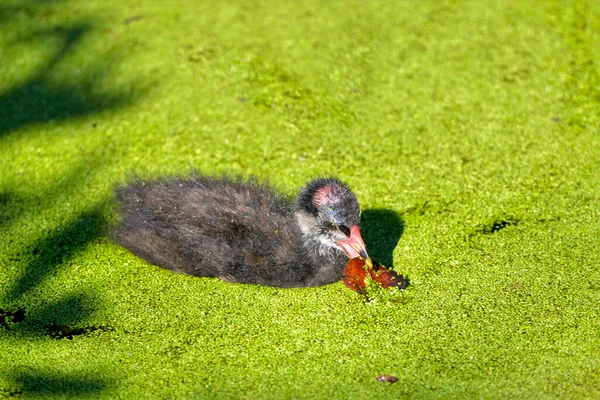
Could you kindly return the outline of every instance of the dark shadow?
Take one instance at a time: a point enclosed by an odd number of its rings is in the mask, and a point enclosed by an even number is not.
[[[90,25],[75,25],[68,27],[58,27],[48,32],[37,32],[34,37],[41,37],[49,35],[59,36],[62,43],[60,47],[49,61],[23,83],[10,89],[4,93],[0,94],[0,137],[10,132],[31,124],[62,120],[84,116],[127,104],[131,96],[126,93],[100,93],[96,87],[109,66],[100,59],[93,71],[87,70],[82,72],[81,76],[74,77],[72,81],[53,82],[49,77],[52,72],[64,58],[70,54],[86,33],[90,31]]]
[[[404,221],[399,214],[394,211],[387,209],[368,209],[362,211],[361,226],[361,232],[370,256],[381,264],[389,268],[393,268],[393,252],[404,231]]]
[[[20,309],[10,312],[4,312],[5,322],[0,328],[12,334],[21,339],[27,338],[36,339],[47,337],[58,340],[72,340],[76,337],[92,334],[97,331],[106,332],[112,331],[112,327],[95,325],[89,326],[82,326],[82,322],[90,317],[94,310],[94,298],[88,293],[70,294],[62,299],[58,300],[31,314],[24,309]],[[79,396],[88,395],[97,395],[106,388],[107,384],[101,380],[75,374],[66,374],[58,371],[54,374],[43,372],[32,372],[28,365],[22,364],[28,370],[14,373],[9,388],[0,388],[0,399],[3,395],[9,398],[27,396],[43,397],[45,395]]]
[[[56,49],[53,55],[34,72],[23,80],[19,79],[19,83],[0,94],[0,137],[27,125],[76,118],[127,105],[140,95],[140,91],[133,82],[124,86],[128,89],[106,91],[103,87],[104,77],[108,76],[114,63],[114,59],[104,59],[101,54],[90,50],[87,57],[94,58],[95,62],[89,63],[69,74],[68,78],[57,79],[72,53],[86,51],[81,46],[82,40],[95,28],[91,23],[85,22],[57,25],[49,28],[44,15],[53,13],[53,7],[58,7],[59,0],[25,0],[20,2],[16,1],[11,5],[0,5],[0,22],[6,24],[14,19],[27,15],[27,21],[30,26],[29,32],[18,36],[18,42],[13,43],[12,47],[17,47],[21,44],[35,44]]]
[[[83,159],[72,164],[67,172],[62,173],[60,180],[55,181],[43,188],[39,187],[33,191],[5,190],[0,189],[0,238],[3,234],[1,230],[20,218],[25,214],[34,210],[37,212],[45,212],[43,210],[54,207],[57,202],[63,201],[76,192],[83,190],[89,186],[95,177],[95,170],[100,169],[107,165],[110,161],[110,157],[103,153],[103,156],[91,155]],[[100,211],[101,205],[95,207]],[[95,169],[90,169],[91,165]]]
[[[16,300],[29,290],[38,285],[45,279],[63,265],[69,258],[82,249],[90,242],[100,235],[105,224],[100,207],[97,207],[81,214],[66,226],[58,227],[46,237],[37,240],[28,252],[32,255],[22,275],[11,285],[6,294],[6,300],[12,302]]]
[[[21,214],[22,204],[26,201],[23,197],[16,193],[9,191],[0,191],[0,230],[11,223],[15,219]]]
[[[0,307],[0,328],[8,330],[12,328],[15,325],[25,321],[27,314],[25,309],[21,308],[16,309],[12,310],[5,310]]]
[[[31,311],[25,308],[4,311],[0,308],[0,328],[19,337],[41,338],[49,336],[56,339],[66,338],[71,339],[77,336],[82,336],[96,331],[109,332],[113,328],[107,325],[86,325],[85,321],[90,319],[96,308],[95,301],[89,293],[68,294],[63,298],[45,305],[42,309]]]
[[[21,72],[11,72],[0,87],[0,140],[29,126],[91,116],[101,112],[129,105],[144,94],[144,89],[139,87],[137,80],[112,88],[106,86],[118,60],[115,56],[116,42],[109,43],[104,53],[99,46],[89,47],[85,45],[90,34],[97,29],[96,20],[78,16],[82,11],[74,8],[70,20],[53,17],[65,12],[57,7],[72,7],[62,0],[0,0],[0,26],[14,33],[5,36],[10,42],[3,42],[7,59],[2,61],[14,71],[19,62],[28,67]],[[68,265],[70,259],[102,234],[105,223],[102,213],[103,204],[81,213],[64,215],[64,222],[24,246],[20,241],[8,258],[17,271],[11,273],[11,281],[4,283],[4,309],[0,310],[0,329],[20,340],[37,339],[78,340],[74,338],[109,331],[110,327],[85,324],[94,312],[99,299],[86,291],[54,294],[51,298],[38,299],[37,306],[31,305],[25,295]],[[8,389],[0,387],[0,397],[97,397],[107,386],[107,382],[101,379],[92,371],[77,373],[65,373],[52,368],[37,371],[27,365],[26,359],[8,377],[12,382]],[[33,212],[43,212],[54,208],[54,204],[68,198],[69,193],[86,189],[86,185],[95,173],[98,165],[87,157],[85,169],[73,168],[73,179],[64,175],[48,188],[29,193],[17,187],[0,188],[0,231]],[[76,64],[78,57],[86,56],[85,65]]]
[[[35,325],[46,328],[56,326],[74,326],[87,319],[91,316],[94,311],[94,303],[92,299],[83,293],[71,294],[48,305],[31,316]]]
[[[51,395],[58,396],[82,396],[84,395],[89,396],[97,394],[106,388],[107,383],[99,379],[89,377],[90,374],[82,375],[63,376],[62,374],[51,374],[47,372],[36,371],[19,372],[14,373],[12,380],[16,388],[12,390],[20,395],[29,396],[47,396]]]

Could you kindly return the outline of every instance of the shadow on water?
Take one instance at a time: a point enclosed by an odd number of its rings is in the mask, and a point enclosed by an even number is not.
[[[19,216],[22,212],[25,204],[27,200],[23,196],[18,193],[11,191],[0,191],[0,235],[3,228],[8,225]]]
[[[11,302],[23,296],[26,292],[42,283],[47,277],[53,274],[62,266],[76,253],[81,250],[102,233],[104,222],[100,206],[80,215],[65,226],[60,226],[45,237],[37,240],[30,248],[27,255],[23,255],[27,260],[27,264],[22,274],[6,292],[6,299]]]
[[[48,333],[46,328],[59,326],[70,327],[78,325],[83,321],[87,320],[93,313],[95,308],[93,299],[86,293],[68,294],[63,298],[46,305],[33,316],[37,325],[44,328],[46,333]]]
[[[105,46],[112,56],[97,50],[103,46],[88,47],[89,37],[98,38],[97,26],[90,17],[81,16],[85,9],[61,0],[0,0],[0,25],[5,29],[2,38],[2,54],[15,56],[4,61],[11,71],[0,86],[0,140],[28,126],[80,118],[128,105],[143,95],[135,85],[139,82],[127,82],[116,89],[106,87],[118,60],[114,55],[116,46],[114,41]],[[102,326],[84,326],[97,308],[97,298],[91,293],[77,288],[77,276],[72,277],[74,288],[63,292],[59,286],[50,298],[37,298],[48,294],[40,288],[61,270],[69,267],[71,260],[102,234],[105,222],[102,213],[104,205],[100,204],[77,214],[64,215],[66,222],[51,228],[25,245],[15,237],[16,249],[8,258],[17,268],[0,301],[0,330],[16,339],[67,340],[95,331],[107,330]],[[89,372],[63,372],[59,363],[41,371],[31,365],[26,357],[15,364],[19,366],[8,377],[11,382],[9,387],[0,387],[0,397],[97,397],[110,383]],[[13,188],[0,188],[0,230],[4,230],[34,212],[45,212],[56,209],[55,204],[70,194],[83,190],[98,168],[87,159],[86,168],[74,168],[74,179],[62,176],[46,189],[40,189],[33,193]],[[85,54],[85,65],[75,64],[79,58]],[[20,65],[24,66],[22,72],[15,69]],[[73,14],[69,17],[63,17],[69,12]],[[35,301],[28,300],[35,295]]]
[[[87,334],[97,330],[108,331],[111,327],[95,326],[85,326],[85,322],[90,319],[97,307],[95,298],[92,293],[80,291],[63,294],[60,298],[45,301],[42,307],[30,309],[25,296],[68,264],[69,260],[95,239],[102,234],[105,223],[101,213],[102,206],[98,206],[79,215],[67,224],[56,228],[44,238],[37,240],[27,252],[21,254],[25,265],[21,274],[10,287],[5,295],[6,304],[14,304],[4,309],[0,307],[0,329],[19,338],[39,339],[45,337],[59,340]],[[88,378],[69,373],[59,373],[55,376],[47,373],[32,372],[25,359],[22,368],[28,371],[14,371],[9,388],[0,388],[0,397],[4,394],[9,394],[8,398],[29,395],[37,396],[48,395],[75,396],[95,395],[104,390],[107,384],[101,380]]]
[[[82,326],[82,322],[88,320],[95,311],[95,302],[89,293],[80,292],[66,295],[60,299],[50,302],[40,309],[31,312],[26,308],[9,309],[5,310],[0,307],[0,328],[10,332],[19,337],[25,337],[38,338],[43,336],[56,338],[73,337],[85,334],[95,330],[102,330],[107,331],[113,329],[107,326],[93,325],[89,327]],[[62,336],[60,332],[68,332]]]
[[[93,25],[86,23],[60,24],[49,28],[43,17],[42,12],[58,1],[41,1],[24,1],[11,6],[0,6],[0,17],[4,23],[25,13],[29,16],[28,22],[31,27],[29,35],[19,36],[20,41],[9,46],[17,48],[24,43],[28,45],[32,43],[46,46],[58,42],[59,44],[55,52],[40,67],[24,80],[0,93],[0,137],[31,124],[64,120],[88,115],[126,105],[131,102],[132,95],[124,91],[105,92],[101,84],[102,78],[107,77],[112,66],[110,61],[90,52],[89,57],[98,58],[96,63],[87,63],[85,67],[65,78],[57,79],[57,74],[68,61],[69,56],[78,51],[85,51],[79,47],[84,37],[93,30]]]
[[[404,220],[394,211],[387,209],[368,209],[362,211],[361,226],[361,232],[370,256],[381,264],[389,268],[393,268],[393,252],[399,241],[404,231]]]
[[[92,396],[97,395],[106,388],[107,384],[102,380],[84,375],[79,376],[75,375],[65,376],[61,374],[52,374],[48,372],[36,371],[32,371],[28,370],[27,372],[18,371],[13,373],[12,380],[16,388],[12,390],[15,397],[23,395],[48,396]]]

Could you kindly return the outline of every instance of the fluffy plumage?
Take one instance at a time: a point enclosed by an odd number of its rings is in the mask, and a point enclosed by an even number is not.
[[[218,277],[227,281],[283,287],[299,287],[329,284],[340,279],[349,256],[365,248],[357,228],[360,222],[360,209],[357,199],[346,185],[334,178],[316,179],[309,183],[292,203],[263,184],[223,178],[194,177],[189,179],[173,179],[150,182],[139,180],[117,190],[121,221],[112,233],[115,241],[150,263],[181,273],[204,277]],[[345,251],[340,244],[346,242],[355,244],[345,244]]]

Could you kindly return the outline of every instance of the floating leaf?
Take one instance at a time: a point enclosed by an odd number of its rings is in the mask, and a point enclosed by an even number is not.
[[[350,260],[345,267],[343,283],[349,288],[365,294],[366,292],[366,280],[367,276],[376,282],[382,287],[386,289],[390,287],[396,287],[399,289],[403,289],[407,287],[407,283],[403,276],[394,271],[382,266],[370,258],[365,259],[359,257]]]
[[[385,382],[394,383],[398,381],[398,379],[396,376],[390,375],[382,375],[384,374],[377,376],[375,379],[380,382]]]

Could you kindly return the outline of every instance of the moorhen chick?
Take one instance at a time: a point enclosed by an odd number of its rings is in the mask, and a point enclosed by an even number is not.
[[[203,277],[217,277],[225,281],[283,287],[299,287],[325,285],[341,279],[348,259],[368,257],[359,229],[361,211],[356,197],[345,184],[334,178],[320,178],[309,182],[292,202],[263,184],[252,181],[234,180],[225,178],[193,177],[149,181],[138,180],[117,190],[116,198],[119,203],[121,220],[112,233],[116,242],[151,263],[173,271]]]

